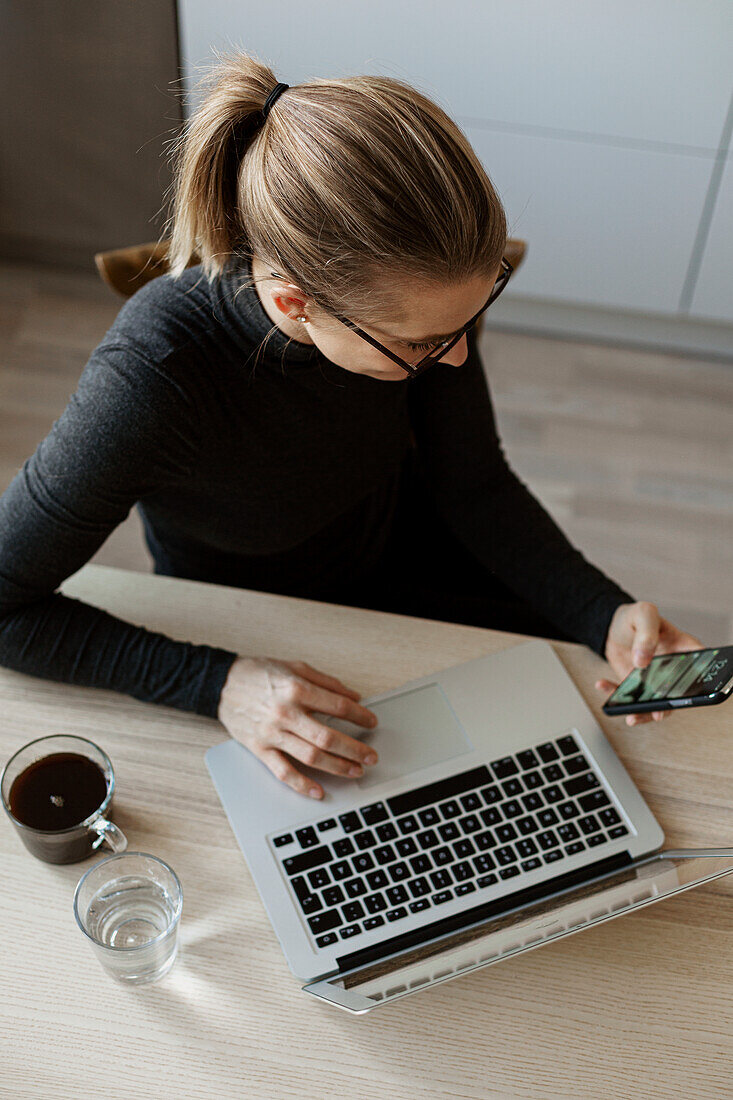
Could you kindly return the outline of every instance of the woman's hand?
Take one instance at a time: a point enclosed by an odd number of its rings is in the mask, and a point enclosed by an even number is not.
[[[618,682],[605,679],[598,680],[595,686],[608,696],[633,669],[646,667],[654,656],[702,648],[702,644],[697,638],[680,630],[661,616],[655,604],[641,601],[631,604],[622,604],[615,611],[608,630],[605,653],[606,659],[618,677]],[[658,711],[651,713],[628,715],[625,722],[629,725],[641,724],[653,720],[659,720],[669,715],[672,711]]]
[[[233,738],[239,741],[264,763],[276,777],[298,792],[322,799],[324,789],[296,769],[290,758],[333,774],[357,777],[363,775],[363,765],[376,764],[377,756],[371,747],[316,720],[310,713],[314,711],[348,720],[366,728],[377,726],[377,716],[356,702],[361,696],[337,679],[319,671],[301,661],[285,661],[268,658],[237,657],[230,669],[220,697],[218,717]]]

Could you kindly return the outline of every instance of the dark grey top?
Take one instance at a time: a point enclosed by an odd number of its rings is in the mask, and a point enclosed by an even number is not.
[[[0,499],[0,664],[39,677],[120,691],[141,699],[215,717],[221,690],[235,653],[157,634],[57,593],[58,586],[88,560],[137,503],[159,573],[316,598],[361,577],[377,562],[390,528],[400,471],[413,431],[439,512],[465,546],[507,585],[563,631],[602,654],[609,621],[617,605],[633,599],[582,557],[507,465],[496,431],[491,401],[473,338],[463,367],[435,366],[410,383],[386,382],[348,372],[327,360],[315,347],[291,341],[275,328],[259,360],[256,352],[272,325],[254,291],[232,272],[210,285],[196,266],[177,280],[165,275],[144,286],[123,308],[88,362],[67,407]]]

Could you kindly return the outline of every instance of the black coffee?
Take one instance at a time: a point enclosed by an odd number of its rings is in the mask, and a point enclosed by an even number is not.
[[[56,831],[68,829],[82,822],[101,806],[107,796],[107,782],[104,774],[98,765],[86,756],[74,753],[55,753],[35,761],[16,777],[11,787],[8,800],[11,812],[17,821],[31,828],[44,831]]]

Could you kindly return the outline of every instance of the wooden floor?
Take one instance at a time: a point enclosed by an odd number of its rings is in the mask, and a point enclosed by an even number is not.
[[[480,338],[506,452],[513,466],[584,554],[638,597],[656,602],[668,618],[701,636],[707,644],[733,643],[733,366],[696,359],[486,330]],[[90,352],[110,325],[122,303],[95,276],[0,263],[0,491],[4,489],[65,406]],[[151,569],[135,511],[91,560],[140,571]]]

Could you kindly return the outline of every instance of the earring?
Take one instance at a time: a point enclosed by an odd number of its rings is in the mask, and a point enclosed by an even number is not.
[[[303,315],[304,316],[300,316],[296,317],[296,320],[301,323],[304,323],[308,321],[308,320],[307,316]]]

